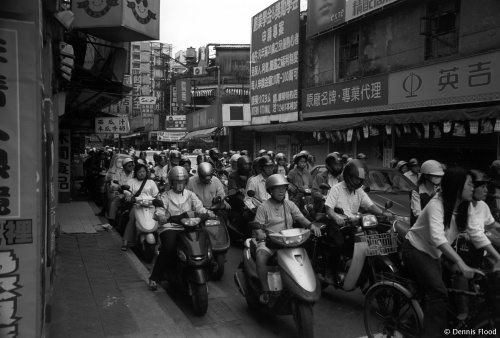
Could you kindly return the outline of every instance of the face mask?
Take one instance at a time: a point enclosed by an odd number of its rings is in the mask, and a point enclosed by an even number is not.
[[[441,182],[442,178],[440,177],[431,177],[431,178],[427,180],[435,186],[439,186]]]

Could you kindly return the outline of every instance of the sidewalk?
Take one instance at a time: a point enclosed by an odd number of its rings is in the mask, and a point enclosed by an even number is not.
[[[106,230],[99,223],[99,219],[94,215],[94,211],[87,202],[74,202],[67,204],[59,204],[62,233],[57,240],[58,251],[52,305],[51,323],[47,326],[47,336],[51,338],[83,337],[87,338],[114,337],[184,337],[200,336],[197,332],[180,318],[174,318],[178,315],[172,301],[164,292],[148,292],[146,282],[149,275],[148,271],[130,250],[126,252],[120,250],[121,237],[112,229]]]

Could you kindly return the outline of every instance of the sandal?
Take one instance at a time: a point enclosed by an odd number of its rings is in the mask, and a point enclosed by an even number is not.
[[[148,290],[152,291],[156,291],[157,289],[157,285],[156,281],[152,280],[150,280],[149,279]]]
[[[267,291],[263,291],[260,296],[259,298],[259,302],[262,304],[267,304],[269,301],[269,295]]]

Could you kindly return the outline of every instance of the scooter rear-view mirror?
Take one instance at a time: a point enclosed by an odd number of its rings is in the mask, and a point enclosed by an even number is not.
[[[387,210],[393,206],[393,202],[394,201],[390,200],[386,202],[385,205],[385,209]]]
[[[324,190],[328,190],[331,189],[330,185],[326,183],[322,183],[319,185],[320,189]]]
[[[251,190],[249,190],[248,189],[247,194],[249,197],[254,197],[255,195],[255,191]]]
[[[157,199],[154,199],[152,202],[152,204],[156,207],[164,207],[164,205],[162,201]]]
[[[344,210],[342,208],[336,207],[335,206],[334,211],[335,213],[344,215]]]
[[[213,198],[212,201],[212,205],[214,205],[220,203],[222,199],[220,196],[217,196]]]

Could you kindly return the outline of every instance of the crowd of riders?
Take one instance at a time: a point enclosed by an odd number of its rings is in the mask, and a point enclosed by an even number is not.
[[[334,245],[333,254],[338,256],[344,242],[339,230],[345,222],[333,209],[340,207],[348,217],[355,214],[362,208],[372,214],[390,216],[390,212],[382,210],[373,203],[364,188],[370,179],[367,156],[361,153],[354,158],[338,152],[327,154],[321,164],[327,169],[319,172],[313,177],[311,171],[316,165],[316,158],[306,150],[299,152],[289,162],[285,154],[261,149],[253,159],[248,150],[220,152],[216,147],[197,155],[197,171],[192,170],[193,163],[185,154],[189,151],[175,148],[155,154],[153,162],[148,163],[144,152],[131,151],[122,162],[122,168],[111,177],[103,176],[116,149],[108,148],[97,151],[91,150],[85,164],[85,187],[102,207],[101,216],[107,216],[111,225],[118,227],[116,215],[119,208],[134,208],[133,203],[138,192],[161,200],[164,204],[155,211],[160,225],[159,232],[163,248],[156,260],[148,287],[153,291],[161,281],[166,264],[173,255],[174,232],[165,231],[169,226],[168,215],[178,215],[186,211],[206,212],[215,196],[225,197],[231,213],[222,216],[241,227],[242,232],[259,240],[257,251],[257,270],[263,286],[267,285],[265,271],[262,267],[273,253],[273,249],[266,246],[264,231],[254,231],[247,225],[252,221],[258,221],[266,230],[277,231],[299,225],[319,234],[318,228],[304,217],[305,207],[302,197],[309,191],[314,200],[314,210],[328,214],[329,229],[327,234],[332,237]],[[472,277],[474,269],[481,267],[484,250],[497,262],[495,267],[500,268],[500,255],[484,232],[490,231],[500,238],[500,160],[496,160],[484,171],[449,167],[431,158],[422,163],[416,158],[406,160],[394,158],[389,165],[401,174],[391,176],[394,190],[409,192],[410,208],[410,228],[403,246],[403,262],[426,296],[424,331],[425,337],[440,336],[446,327],[446,308],[448,294],[442,278],[442,267],[459,272],[454,282],[456,288],[467,288],[467,279]],[[134,220],[131,216],[123,230],[123,251],[134,239]],[[462,319],[468,316],[467,303],[458,299]],[[466,253],[458,250],[458,241],[464,239],[470,244]],[[338,267],[334,265],[326,278],[335,279]],[[264,287],[260,302],[268,302],[268,288]],[[102,190],[99,181],[105,180],[106,191]],[[127,186],[129,191],[123,191],[123,186]]]

